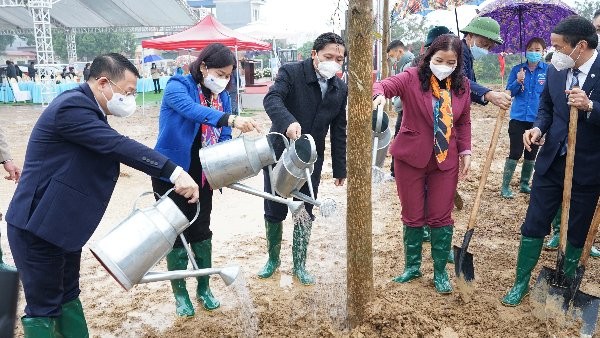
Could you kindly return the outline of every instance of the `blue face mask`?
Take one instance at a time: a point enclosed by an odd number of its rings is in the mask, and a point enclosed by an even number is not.
[[[527,51],[525,56],[528,61],[532,63],[536,63],[542,60],[542,53],[538,52],[535,52]]]
[[[478,46],[475,43],[474,45],[470,47],[472,55],[474,59],[478,59],[488,54],[488,50]]]

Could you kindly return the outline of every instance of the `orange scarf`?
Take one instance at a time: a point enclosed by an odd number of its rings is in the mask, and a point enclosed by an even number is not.
[[[434,116],[434,149],[437,161],[441,163],[445,160],[447,156],[453,122],[453,117],[451,101],[451,95],[450,91],[451,85],[450,77],[446,79],[446,89],[440,89],[439,83],[436,77],[433,74],[430,79],[432,90],[432,94],[437,100],[433,108]]]

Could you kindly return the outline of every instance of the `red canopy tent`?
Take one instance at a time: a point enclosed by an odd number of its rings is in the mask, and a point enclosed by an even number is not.
[[[271,50],[271,44],[253,38],[228,28],[216,20],[212,15],[208,15],[195,25],[181,32],[172,35],[154,39],[142,41],[142,47],[163,50],[192,49],[201,49],[212,43],[220,43],[226,46],[240,50]]]

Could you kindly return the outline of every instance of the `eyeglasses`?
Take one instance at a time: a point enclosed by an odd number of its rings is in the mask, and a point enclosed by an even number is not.
[[[137,94],[137,92],[135,91],[130,92],[128,91],[123,90],[123,89],[111,80],[110,79],[106,79],[110,82],[109,83],[115,86],[126,96],[131,96],[135,97]]]
[[[109,80],[109,84],[111,87],[112,90],[112,85],[116,86],[121,92],[121,94],[125,95],[126,96],[131,96],[136,97],[137,93],[137,91],[131,91],[133,92],[126,91],[123,89],[118,85],[111,80],[107,78],[108,82]],[[101,78],[96,78],[96,80],[99,80]]]

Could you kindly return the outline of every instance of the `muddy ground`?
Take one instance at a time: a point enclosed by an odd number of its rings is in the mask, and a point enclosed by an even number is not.
[[[520,228],[528,202],[528,195],[516,193],[516,199],[507,201],[500,198],[499,189],[505,156],[508,152],[507,125],[505,121],[483,200],[470,250],[475,256],[476,282],[468,288],[471,294],[459,293],[454,279],[455,293],[446,296],[438,295],[432,285],[432,267],[429,244],[424,245],[423,277],[408,284],[395,284],[390,279],[401,273],[404,265],[399,203],[393,181],[374,185],[373,202],[373,275],[375,290],[366,322],[351,332],[345,325],[346,273],[345,213],[346,203],[345,188],[334,187],[330,165],[325,166],[320,195],[337,199],[339,212],[328,220],[321,217],[314,223],[307,266],[318,278],[315,286],[302,286],[291,277],[291,250],[292,226],[290,217],[285,221],[281,270],[269,280],[261,280],[255,275],[266,260],[266,245],[262,215],[262,199],[227,189],[215,194],[212,222],[214,266],[241,265],[244,274],[229,288],[217,277],[211,277],[212,290],[223,306],[211,313],[198,308],[195,318],[176,318],[169,282],[138,285],[128,292],[121,288],[90,253],[89,247],[129,214],[134,200],[139,194],[151,189],[149,177],[125,166],[107,211],[98,229],[83,250],[81,276],[81,297],[92,337],[433,337],[562,337],[576,335],[577,330],[534,315],[534,307],[528,299],[517,308],[503,307],[499,300],[512,283]],[[458,185],[465,202],[465,209],[454,213],[456,228],[453,243],[461,245],[495,120],[496,108],[473,105],[473,159],[471,176]],[[0,125],[6,131],[16,163],[22,163],[29,134],[42,109],[36,106],[0,106]],[[128,119],[109,118],[111,125],[124,134],[150,146],[155,144],[158,122],[158,108],[147,107],[144,115],[140,112]],[[598,260],[591,260],[581,289],[589,293],[600,296]],[[6,211],[15,186],[6,180],[0,187],[0,210]],[[2,247],[7,262],[13,262],[6,238],[6,224],[0,223]],[[553,267],[556,255],[552,252],[544,252],[534,276],[543,264]],[[267,131],[269,122],[263,111],[254,114]],[[263,179],[259,176],[245,182],[261,190]],[[188,279],[188,290],[194,295],[196,281]],[[513,182],[513,190],[517,189],[519,168]],[[21,296],[18,313],[23,312],[24,300]],[[448,265],[450,275],[454,278],[453,265]],[[164,260],[156,269],[165,269]],[[17,334],[23,334],[18,324]]]

